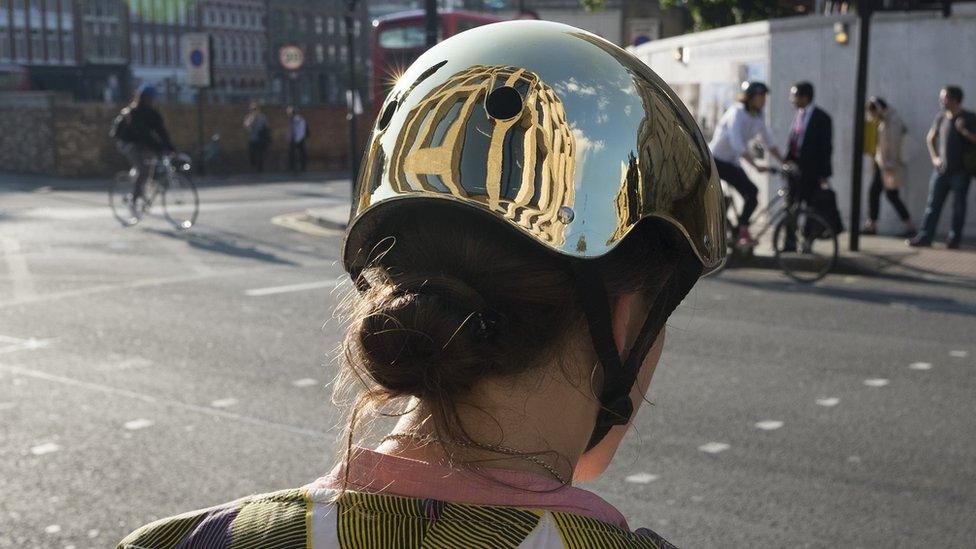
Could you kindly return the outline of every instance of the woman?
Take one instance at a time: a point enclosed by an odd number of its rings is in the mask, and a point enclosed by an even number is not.
[[[671,547],[648,529],[632,532],[616,508],[571,483],[595,478],[607,468],[642,401],[662,351],[665,321],[702,274],[718,267],[724,258],[721,191],[708,150],[692,118],[670,90],[645,65],[611,43],[573,27],[542,21],[513,21],[471,29],[430,49],[401,77],[380,110],[353,201],[353,214],[344,243],[343,262],[356,287],[349,299],[342,377],[354,394],[337,466],[330,474],[298,490],[263,495],[157,522],[133,533],[121,547],[446,547]],[[371,417],[398,417],[386,436],[366,437]]]
[[[249,159],[252,167],[259,173],[263,172],[265,153],[267,148],[270,143],[271,135],[265,114],[262,112],[258,103],[252,101],[249,106],[249,111],[244,120],[243,126],[248,133],[248,143]]]
[[[902,143],[907,130],[898,113],[886,103],[885,99],[873,97],[868,100],[867,109],[869,117],[877,121],[877,146],[874,154],[875,172],[869,192],[869,217],[861,233],[872,235],[877,233],[877,222],[880,210],[880,196],[883,190],[889,202],[895,209],[904,226],[904,230],[900,237],[912,237],[916,231],[907,209],[899,196],[899,188],[905,183],[905,164],[902,158]]]
[[[758,188],[751,180],[741,166],[740,160],[745,162],[760,172],[766,172],[769,168],[757,165],[749,149],[749,143],[758,137],[768,151],[782,163],[783,158],[778,148],[771,144],[773,139],[764,121],[762,110],[765,105],[769,89],[764,83],[756,81],[742,83],[738,100],[721,116],[709,146],[714,157],[719,177],[737,191],[745,202],[738,218],[737,236],[740,243],[745,244],[753,242],[749,229],[750,219],[758,204]]]

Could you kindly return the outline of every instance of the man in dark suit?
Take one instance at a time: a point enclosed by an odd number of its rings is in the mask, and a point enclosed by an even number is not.
[[[832,175],[832,119],[826,112],[814,105],[814,87],[808,82],[800,82],[791,87],[791,101],[797,110],[791,127],[786,160],[794,165],[798,172],[791,193],[791,200],[806,202],[822,187],[827,187],[829,179]]]

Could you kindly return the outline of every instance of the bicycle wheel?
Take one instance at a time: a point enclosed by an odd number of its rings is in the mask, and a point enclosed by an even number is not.
[[[116,173],[112,186],[109,190],[109,202],[114,216],[123,226],[127,227],[132,226],[138,223],[144,214],[144,208],[139,204],[132,204],[132,194],[134,183],[133,174],[128,171]]]
[[[839,250],[837,236],[828,222],[820,215],[810,210],[801,208],[795,211],[789,212],[778,223],[774,232],[774,251],[779,266],[787,276],[804,283],[811,283],[820,280],[834,268],[837,262]]]
[[[199,206],[197,190],[189,178],[179,173],[172,173],[167,176],[168,186],[163,190],[162,197],[165,217],[177,230],[189,230],[196,221]]]

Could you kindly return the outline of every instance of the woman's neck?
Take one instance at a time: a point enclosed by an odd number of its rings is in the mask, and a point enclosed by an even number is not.
[[[412,400],[409,407],[410,413],[402,416],[390,435],[409,434],[417,438],[404,437],[385,438],[376,450],[381,453],[432,463],[505,469],[559,477],[567,482],[572,478],[577,462],[585,450],[593,429],[598,407],[596,400],[584,392],[589,383],[569,383],[559,370],[546,380],[508,380],[501,382],[483,382],[456,406],[459,421],[470,440],[440,430],[428,403]],[[518,451],[523,455],[505,455],[510,450]],[[539,464],[539,460],[545,462],[549,467]]]

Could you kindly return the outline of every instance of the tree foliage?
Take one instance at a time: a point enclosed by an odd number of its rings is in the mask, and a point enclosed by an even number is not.
[[[798,13],[796,4],[802,4],[797,2],[783,2],[779,0],[660,0],[661,8],[682,7],[688,9],[695,23],[695,30],[702,30],[749,22],[794,15]]]

